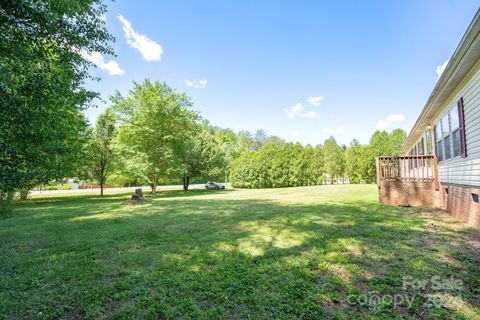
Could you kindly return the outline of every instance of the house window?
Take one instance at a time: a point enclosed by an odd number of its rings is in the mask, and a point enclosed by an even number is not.
[[[443,148],[441,128],[441,124],[440,121],[436,127],[436,136],[437,140],[436,143],[437,147],[437,151],[438,161],[442,161],[444,160],[443,153]]]
[[[426,131],[425,134],[425,139],[426,149],[427,155],[432,155],[433,151],[432,144],[432,140],[431,133],[430,131]]]
[[[422,137],[420,141],[419,141],[417,145],[418,155],[424,155],[424,138]]]
[[[458,109],[459,108],[455,107],[449,112],[451,126],[453,151],[453,157],[457,157],[461,155],[461,150],[460,129],[460,122],[458,113]]]
[[[439,161],[443,161],[454,158],[461,156],[460,123],[457,105],[455,106],[446,114],[445,114],[437,124],[436,129],[436,142],[437,146],[438,158]]]

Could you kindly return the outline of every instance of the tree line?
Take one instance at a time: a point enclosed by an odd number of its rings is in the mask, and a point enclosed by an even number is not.
[[[389,133],[382,131],[377,131],[372,135],[369,144],[363,145],[354,139],[348,147],[338,144],[332,136],[322,144],[314,146],[289,143],[278,144],[274,142],[268,142],[258,150],[245,150],[232,162],[230,174],[231,183],[234,187],[247,188],[269,188],[316,185],[330,183],[372,183],[376,180],[375,157],[382,155],[395,155],[399,153],[402,144],[406,137],[405,131],[397,129]]]

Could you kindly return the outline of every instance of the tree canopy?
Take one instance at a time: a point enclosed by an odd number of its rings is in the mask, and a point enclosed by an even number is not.
[[[90,104],[97,94],[86,89],[84,83],[90,77],[87,69],[91,64],[83,58],[81,53],[114,54],[109,44],[113,40],[100,17],[105,11],[105,7],[99,0],[81,1],[62,1],[4,0],[0,7],[0,23],[2,27],[0,34],[0,103],[0,193],[0,202],[17,190],[30,188],[37,184],[72,175],[79,160],[87,126],[82,110]]]
[[[146,80],[141,83],[135,83],[133,88],[125,98],[118,91],[111,99],[113,108],[116,112],[120,125],[118,129],[118,145],[123,155],[128,159],[127,163],[134,164],[142,176],[146,178],[152,187],[152,192],[155,193],[157,185],[160,179],[181,175],[185,168],[182,164],[181,155],[185,154],[188,142],[194,131],[195,124],[199,117],[197,113],[188,109],[192,104],[190,98],[184,93],[179,93],[164,83]]]

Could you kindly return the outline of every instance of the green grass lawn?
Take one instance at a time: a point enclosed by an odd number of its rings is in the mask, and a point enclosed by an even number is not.
[[[345,185],[255,190],[197,191],[161,191],[158,197],[143,205],[123,205],[129,194],[108,194],[102,198],[93,194],[35,198],[20,205],[11,213],[0,218],[0,318],[13,319],[93,318],[98,319],[173,319],[177,318],[206,319],[407,319],[480,319],[480,237],[478,232],[467,228],[447,216],[427,210],[386,206],[377,204],[376,186],[371,185]],[[424,280],[423,288],[403,287],[402,276],[420,285]],[[388,297],[411,297],[412,302],[392,304]],[[444,284],[455,284],[438,288],[433,279]]]

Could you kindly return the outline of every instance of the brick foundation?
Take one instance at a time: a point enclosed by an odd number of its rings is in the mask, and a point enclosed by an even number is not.
[[[414,181],[382,180],[379,186],[379,199],[380,203],[392,205],[423,207],[442,208],[444,203],[443,196],[443,192],[435,190],[435,185],[433,181]]]
[[[480,203],[474,203],[472,194],[477,194],[480,198],[480,188],[468,186],[442,183],[441,186],[444,202],[442,207],[460,220],[475,228],[480,229]]]
[[[435,183],[432,181],[411,181],[389,180],[381,180],[379,187],[379,202],[383,204],[404,206],[425,207],[444,209],[460,220],[466,223],[470,226],[480,230],[480,203],[475,203],[472,194],[476,194],[480,199],[480,188],[462,185],[441,183],[440,190],[435,190]]]

